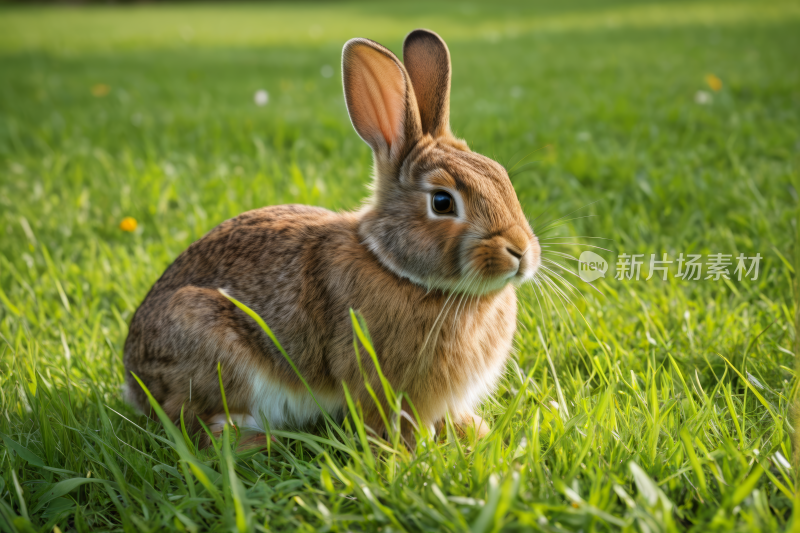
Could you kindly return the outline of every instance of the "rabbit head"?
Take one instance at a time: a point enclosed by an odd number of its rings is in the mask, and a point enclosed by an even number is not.
[[[427,30],[415,30],[405,38],[402,64],[388,48],[367,39],[352,39],[344,46],[342,70],[346,103],[353,127],[374,152],[375,176],[372,195],[364,208],[359,233],[363,241],[388,269],[430,289],[480,294],[496,291],[510,283],[519,284],[531,278],[540,264],[540,246],[524,214],[506,170],[498,163],[469,149],[466,143],[452,135],[449,124],[451,68],[449,50],[439,35]]]

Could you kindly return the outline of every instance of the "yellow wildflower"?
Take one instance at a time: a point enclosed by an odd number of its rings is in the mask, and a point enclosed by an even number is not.
[[[100,83],[92,86],[91,91],[92,95],[96,97],[103,97],[109,94],[110,90],[110,86],[106,84]]]
[[[713,74],[707,74],[705,78],[706,83],[712,90],[716,92],[721,90],[722,86],[722,82],[720,78]]]
[[[138,224],[135,218],[131,217],[126,217],[120,222],[119,228],[123,231],[128,232],[132,232],[136,230]]]

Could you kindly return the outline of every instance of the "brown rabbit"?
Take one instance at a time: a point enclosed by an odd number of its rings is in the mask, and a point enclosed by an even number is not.
[[[452,136],[449,125],[450,55],[444,40],[429,30],[415,30],[405,38],[402,64],[390,50],[368,39],[352,39],[344,45],[342,65],[346,105],[354,128],[374,152],[375,176],[371,198],[357,212],[335,213],[316,207],[285,205],[256,209],[222,223],[182,253],[157,281],[133,317],[124,355],[129,400],[148,412],[146,395],[130,374],[136,373],[171,418],[177,420],[184,405],[186,422],[198,431],[197,417],[211,425],[225,420],[216,367],[220,361],[227,403],[237,423],[258,428],[265,418],[273,428],[308,424],[320,416],[319,408],[284,358],[257,324],[219,292],[220,288],[252,309],[269,325],[324,408],[333,415],[344,415],[343,381],[364,411],[367,423],[380,434],[384,429],[379,412],[366,390],[355,352],[349,308],[360,311],[367,323],[382,370],[396,391],[407,393],[425,426],[433,427],[449,412],[458,425],[475,425],[481,435],[489,428],[474,412],[480,401],[492,392],[505,367],[516,326],[516,286],[531,278],[540,264],[540,248],[503,166],[470,150],[465,142]],[[383,390],[370,358],[360,356],[373,390]]]

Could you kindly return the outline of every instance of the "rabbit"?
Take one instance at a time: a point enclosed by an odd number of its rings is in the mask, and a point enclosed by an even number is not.
[[[345,102],[354,129],[374,152],[374,176],[371,195],[357,211],[336,213],[315,206],[283,205],[252,210],[220,224],[182,253],[153,286],[133,316],[123,352],[128,401],[148,413],[149,401],[132,374],[136,374],[172,420],[183,418],[192,431],[201,431],[200,421],[218,429],[226,420],[216,369],[219,361],[230,418],[242,427],[301,428],[321,418],[320,406],[340,421],[347,411],[343,382],[362,409],[365,423],[380,436],[387,432],[378,408],[364,383],[369,382],[385,412],[387,407],[376,368],[365,351],[360,356],[363,374],[355,350],[350,308],[362,313],[383,373],[396,391],[405,393],[425,426],[435,430],[448,414],[461,432],[472,426],[479,437],[490,431],[475,409],[496,387],[510,355],[517,322],[516,288],[533,277],[541,263],[541,250],[503,165],[475,152],[451,133],[449,122],[451,71],[450,53],[444,41],[432,31],[417,28],[404,39],[402,63],[390,50],[371,40],[356,37],[343,46],[342,67]],[[259,325],[221,293],[221,289],[249,307],[267,323],[315,395],[316,401]]]

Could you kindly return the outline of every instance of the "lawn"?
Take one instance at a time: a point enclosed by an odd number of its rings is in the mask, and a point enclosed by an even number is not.
[[[427,2],[79,7],[0,6],[0,531],[278,531],[525,530],[766,531],[790,529],[798,479],[791,448],[796,424],[789,410],[798,386],[794,357],[800,350],[796,276],[800,261],[797,197],[800,183],[800,6],[795,2],[584,1],[456,4]],[[371,37],[399,53],[405,33],[418,26],[433,28],[448,41],[453,59],[452,127],[472,148],[506,164],[524,208],[551,255],[550,278],[521,288],[516,349],[500,388],[480,409],[494,428],[482,441],[447,430],[436,438],[419,437],[414,451],[367,433],[356,415],[340,425],[272,432],[270,450],[237,454],[232,432],[205,451],[180,431],[137,414],[121,400],[122,349],[131,315],[156,279],[181,251],[223,220],[258,206],[297,202],[338,210],[358,208],[371,178],[371,153],[350,126],[343,100],[339,65],[342,43],[354,36]],[[680,254],[731,254],[730,279],[679,279],[677,261],[648,280],[651,254],[676,260]],[[610,263],[607,275],[588,286],[565,256],[593,250]],[[641,279],[614,279],[619,254],[644,254]],[[758,278],[734,274],[737,255],[760,256]],[[135,231],[120,229],[125,216],[137,220]],[[259,89],[268,94],[265,106],[253,102]]]

